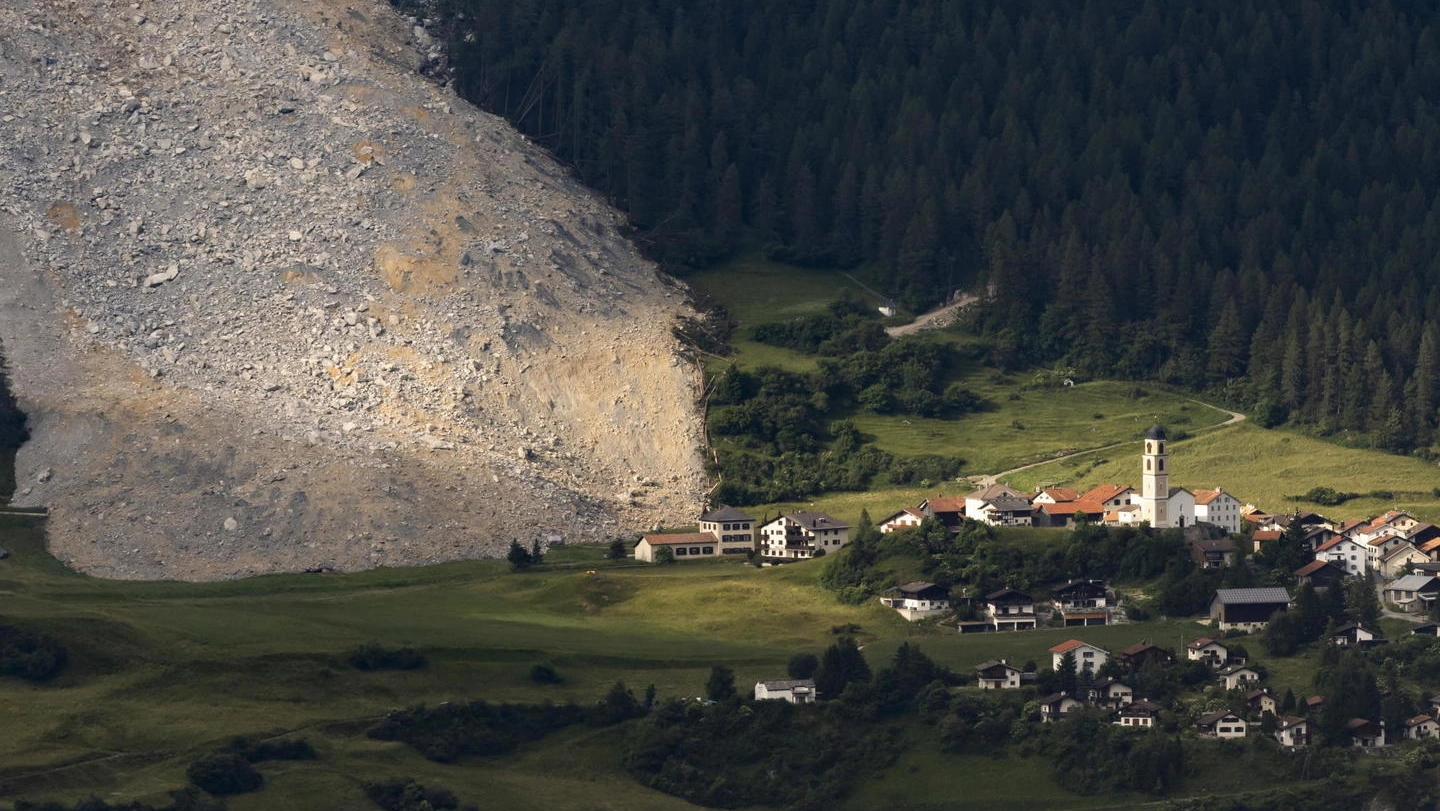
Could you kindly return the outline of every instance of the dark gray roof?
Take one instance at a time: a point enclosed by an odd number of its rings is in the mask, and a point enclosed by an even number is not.
[[[990,660],[980,664],[975,667],[976,671],[983,672],[996,668],[1005,668],[1019,672],[1019,669],[1005,662],[998,660]]]
[[[1032,509],[1031,503],[1025,499],[1006,496],[1000,496],[988,501],[991,507],[1002,512],[1015,512],[1024,511]]]
[[[754,518],[735,508],[723,505],[701,516],[700,520],[708,522],[724,522],[747,521],[754,521]]]
[[[1146,431],[1145,439],[1162,440],[1166,439],[1166,433],[1164,428],[1161,425],[1157,424],[1152,426]]]
[[[1235,545],[1233,540],[1228,538],[1210,539],[1202,539],[1191,541],[1192,545],[1204,551],[1211,552],[1231,552],[1235,551]]]
[[[759,683],[763,684],[768,691],[791,690],[798,688],[805,688],[813,690],[815,687],[814,679],[788,679],[786,680],[763,680]]]
[[[1387,584],[1384,588],[1388,590],[1419,591],[1434,587],[1436,577],[1429,575],[1423,575],[1413,574],[1404,576]]]
[[[1256,588],[1218,589],[1216,595],[1222,604],[1231,605],[1278,603],[1290,603],[1291,597],[1283,587],[1261,587]]]
[[[804,527],[811,528],[843,529],[849,527],[849,525],[824,513],[813,512],[786,513],[784,517]]]

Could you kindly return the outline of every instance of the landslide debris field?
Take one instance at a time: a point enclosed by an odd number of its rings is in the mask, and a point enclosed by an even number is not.
[[[17,396],[31,418],[33,440],[18,454],[15,504],[49,506],[51,547],[60,560],[106,577],[212,579],[315,568],[356,569],[496,554],[513,539],[600,540],[694,514],[702,489],[697,368],[683,356],[671,329],[688,311],[686,291],[636,254],[613,211],[499,119],[471,108],[418,72],[439,54],[424,26],[381,3],[277,0],[42,3],[0,1],[0,333]]]

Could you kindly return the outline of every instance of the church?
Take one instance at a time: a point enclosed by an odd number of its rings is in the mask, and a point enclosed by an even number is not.
[[[1166,436],[1163,426],[1155,425],[1148,430],[1145,437],[1142,461],[1141,493],[1135,502],[1139,507],[1140,519],[1159,529],[1195,525],[1196,502],[1194,494],[1184,488],[1170,487],[1168,483]]]

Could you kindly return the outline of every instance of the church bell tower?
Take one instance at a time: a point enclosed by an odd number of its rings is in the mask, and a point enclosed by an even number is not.
[[[1150,514],[1147,516],[1152,526],[1159,527],[1169,527],[1168,505],[1169,499],[1166,442],[1166,435],[1163,427],[1156,425],[1148,429],[1144,442],[1144,451],[1142,457],[1142,471],[1141,502]]]

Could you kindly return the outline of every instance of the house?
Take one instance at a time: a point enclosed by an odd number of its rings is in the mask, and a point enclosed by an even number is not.
[[[1208,523],[1221,528],[1228,533],[1239,533],[1241,504],[1235,497],[1217,487],[1213,490],[1198,489],[1194,491],[1195,508],[1195,518],[1197,522]]]
[[[1302,747],[1308,745],[1312,736],[1312,729],[1309,721],[1304,718],[1287,716],[1280,719],[1274,732],[1274,736],[1277,742],[1286,747]]]
[[[718,539],[724,549],[721,554],[733,554],[747,552],[754,548],[756,519],[740,510],[723,505],[718,508],[702,515],[699,521],[699,531],[711,533]]]
[[[1221,686],[1226,690],[1242,689],[1259,682],[1261,677],[1259,671],[1247,666],[1239,665],[1230,665],[1219,670],[1216,675]]]
[[[899,529],[910,528],[919,526],[926,516],[919,509],[905,508],[883,518],[877,525],[878,531],[883,534],[888,534]]]
[[[1224,644],[1209,637],[1200,637],[1187,645],[1187,658],[1192,661],[1201,661],[1213,668],[1223,667],[1229,660],[1229,648]]]
[[[1386,746],[1386,736],[1383,724],[1360,718],[1352,718],[1347,723],[1347,731],[1351,739],[1352,746],[1367,748],[1377,748]]]
[[[894,609],[909,621],[913,621],[950,611],[949,589],[929,582],[916,581],[883,591],[879,599],[882,604]]]
[[[1065,691],[1040,698],[1038,702],[1041,713],[1042,722],[1049,723],[1062,719],[1067,714],[1084,705]]]
[[[1263,529],[1257,529],[1251,534],[1251,539],[1254,550],[1257,553],[1261,552],[1264,546],[1269,543],[1283,538],[1283,530]]]
[[[1109,657],[1108,651],[1076,639],[1070,639],[1049,649],[1052,655],[1052,670],[1060,672],[1063,657],[1068,653],[1073,654],[1076,674],[1085,672],[1096,673],[1102,668]]]
[[[986,617],[993,629],[999,631],[1029,630],[1037,627],[1034,600],[1028,594],[1012,589],[1002,589],[985,596]]]
[[[1264,628],[1274,613],[1288,610],[1291,598],[1283,587],[1261,587],[1257,588],[1219,589],[1211,602],[1209,615],[1218,622],[1220,629],[1225,630],[1240,629],[1254,632]]]
[[[976,666],[977,682],[980,689],[984,690],[1007,689],[1018,689],[1021,685],[1021,670],[1009,665],[1004,659],[988,661]]]
[[[1055,504],[1075,501],[1079,499],[1079,492],[1070,488],[1048,488],[1038,491],[1032,502],[1037,506],[1043,504]]]
[[[1301,537],[1301,542],[1305,549],[1313,553],[1317,549],[1335,538],[1342,537],[1338,533],[1326,526],[1308,528]]]
[[[1331,638],[1330,643],[1343,648],[1366,648],[1387,643],[1386,640],[1375,631],[1357,623],[1352,622],[1339,627]]]
[[[813,512],[798,512],[781,515],[760,527],[761,552],[765,557],[789,559],[808,559],[835,551],[843,547],[849,540],[849,525],[823,513]]]
[[[1408,740],[1440,737],[1440,725],[1429,715],[1422,715],[1406,720],[1402,733],[1403,738]]]
[[[1307,715],[1311,717],[1317,717],[1316,714],[1322,710],[1324,706],[1324,697],[1319,695],[1307,697],[1304,701]]]
[[[1315,549],[1315,557],[1317,561],[1325,561],[1337,564],[1347,575],[1354,576],[1363,575],[1368,569],[1368,550],[1363,544],[1344,535],[1335,537]]]
[[[676,561],[689,560],[704,557],[719,557],[722,546],[713,534],[706,532],[695,533],[669,533],[645,535],[635,545],[634,554],[637,561],[654,562],[656,553],[662,548],[670,549]]]
[[[1135,502],[1140,508],[1140,518],[1156,529],[1192,526],[1195,521],[1195,495],[1184,488],[1169,487],[1168,482],[1168,458],[1166,433],[1162,426],[1154,425],[1146,432],[1141,460],[1141,492]]]
[[[1413,530],[1421,525],[1420,521],[1406,511],[1400,510],[1391,510],[1372,520],[1371,525],[1377,527],[1392,527],[1408,535]]]
[[[1416,635],[1436,637],[1440,637],[1440,624],[1432,623],[1417,625],[1412,628],[1412,634]]]
[[[1033,509],[1031,504],[1026,498],[1016,498],[1005,496],[1000,496],[989,501],[984,508],[982,522],[994,526],[1031,526]]]
[[[1133,689],[1117,679],[1111,678],[1107,678],[1096,681],[1088,690],[1087,700],[1099,706],[1114,710],[1118,710],[1134,701]]]
[[[1217,711],[1205,715],[1198,719],[1196,726],[1199,734],[1203,736],[1223,739],[1240,738],[1246,737],[1248,730],[1247,722],[1242,718],[1229,711]]]
[[[1129,727],[1149,728],[1154,727],[1163,708],[1158,704],[1142,699],[1133,702],[1121,708],[1118,712],[1118,719],[1115,723],[1122,726]]]
[[[962,497],[937,497],[924,499],[916,508],[924,517],[932,517],[940,521],[951,533],[957,533],[967,517],[966,510],[967,499]]]
[[[1102,580],[1072,580],[1052,590],[1051,595],[1056,611],[1062,615],[1064,626],[1071,627],[1109,624],[1109,594]]]
[[[1430,610],[1440,596],[1440,578],[1426,575],[1406,575],[1386,584],[1382,592],[1384,600],[1394,604],[1403,611],[1421,612]]]
[[[1433,524],[1427,523],[1423,523],[1414,527],[1408,531],[1406,537],[1409,542],[1418,547],[1436,540],[1440,540],[1440,528]]]
[[[774,680],[757,682],[754,689],[754,700],[783,700],[793,704],[807,704],[814,703],[816,698],[815,685],[813,679],[790,679],[786,680]]]
[[[1396,546],[1382,556],[1378,569],[1381,577],[1397,577],[1408,571],[1413,564],[1427,562],[1431,559],[1422,551],[1406,541]]]
[[[1129,486],[1114,484],[1104,484],[1095,487],[1079,496],[1075,501],[1096,503],[1106,511],[1115,510],[1135,505],[1138,494]]]
[[[1106,509],[1094,501],[1074,501],[1051,504],[1041,504],[1034,508],[1031,519],[1032,525],[1044,527],[1072,527],[1083,523],[1095,524],[1102,523],[1106,515]]]
[[[965,499],[964,516],[972,520],[989,523],[999,520],[1023,520],[1023,525],[1029,525],[1030,500],[1027,494],[1002,484],[996,483],[968,495]],[[1024,515],[1023,519],[1017,514],[1023,509]]]
[[[1192,558],[1198,567],[1204,569],[1214,569],[1227,567],[1233,564],[1236,548],[1234,541],[1228,537],[1216,539],[1198,539],[1190,541],[1189,545]]]
[[[1336,564],[1327,560],[1314,560],[1294,572],[1299,585],[1309,584],[1316,589],[1322,589],[1338,584],[1347,577],[1347,573]]]
[[[1382,560],[1396,548],[1407,543],[1401,534],[1396,530],[1385,528],[1380,531],[1387,534],[1376,535],[1363,540],[1367,551],[1368,566],[1372,570],[1379,571]]]
[[[1145,640],[1122,650],[1117,656],[1117,660],[1123,664],[1133,672],[1138,671],[1154,661],[1160,664],[1169,664],[1174,662],[1175,656],[1171,650],[1154,645]]]
[[[1248,692],[1245,699],[1252,712],[1257,715],[1263,715],[1268,712],[1272,715],[1278,715],[1279,704],[1267,687]]]

